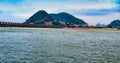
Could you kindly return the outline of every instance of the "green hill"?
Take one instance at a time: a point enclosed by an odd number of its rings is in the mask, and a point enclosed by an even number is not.
[[[32,16],[25,22],[24,23],[28,24],[32,23],[33,24],[44,24],[45,21],[49,21],[53,23],[53,25],[63,25],[63,23],[65,23],[64,25],[66,25],[67,22],[68,25],[68,23],[73,25],[77,25],[88,24],[82,20],[75,17],[67,13],[63,12],[64,13],[53,14],[49,14],[45,11],[43,10],[41,10],[39,11]]]
[[[115,20],[111,22],[108,26],[111,27],[120,27],[120,20]]]
[[[45,11],[43,10],[41,10],[39,11],[29,18],[25,23],[30,24],[30,23],[37,24],[45,24],[43,23],[47,20],[48,21],[53,21],[52,17]]]

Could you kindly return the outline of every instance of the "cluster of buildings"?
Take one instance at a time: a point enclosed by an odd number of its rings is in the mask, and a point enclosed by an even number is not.
[[[97,22],[96,27],[108,27],[104,24],[102,24],[98,23]]]

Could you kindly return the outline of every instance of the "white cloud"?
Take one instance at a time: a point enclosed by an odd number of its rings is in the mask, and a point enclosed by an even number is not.
[[[23,18],[18,17],[14,16],[4,13],[0,13],[0,21],[5,22],[16,22],[20,23],[25,22],[25,19]]]

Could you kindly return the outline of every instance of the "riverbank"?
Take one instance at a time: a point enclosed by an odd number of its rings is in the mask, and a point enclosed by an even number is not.
[[[120,28],[74,28],[64,27],[63,29],[76,30],[120,30]]]
[[[36,28],[34,29],[39,28],[50,28],[57,29],[61,29],[74,30],[120,30],[120,28],[98,28],[92,27],[94,28],[87,28],[77,27],[71,28],[73,27],[62,27],[64,28],[57,27],[59,28],[55,27],[0,27],[1,28],[11,28],[9,29],[16,28]]]

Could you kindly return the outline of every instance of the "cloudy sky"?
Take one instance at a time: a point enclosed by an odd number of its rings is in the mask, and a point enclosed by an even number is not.
[[[7,20],[6,16],[7,17],[9,17],[8,19],[9,21],[12,18],[14,21],[19,22],[17,21],[23,22],[39,10],[45,10],[49,13],[56,13],[63,12],[67,12],[77,17],[78,18],[82,19],[86,22],[91,25],[94,25],[98,23],[99,21],[99,23],[108,24],[112,21],[118,19],[120,19],[120,0],[0,0],[0,19],[8,21]],[[13,16],[11,18],[9,16]],[[13,17],[17,17],[17,19],[15,18]],[[18,20],[18,18],[20,19],[22,20]]]

